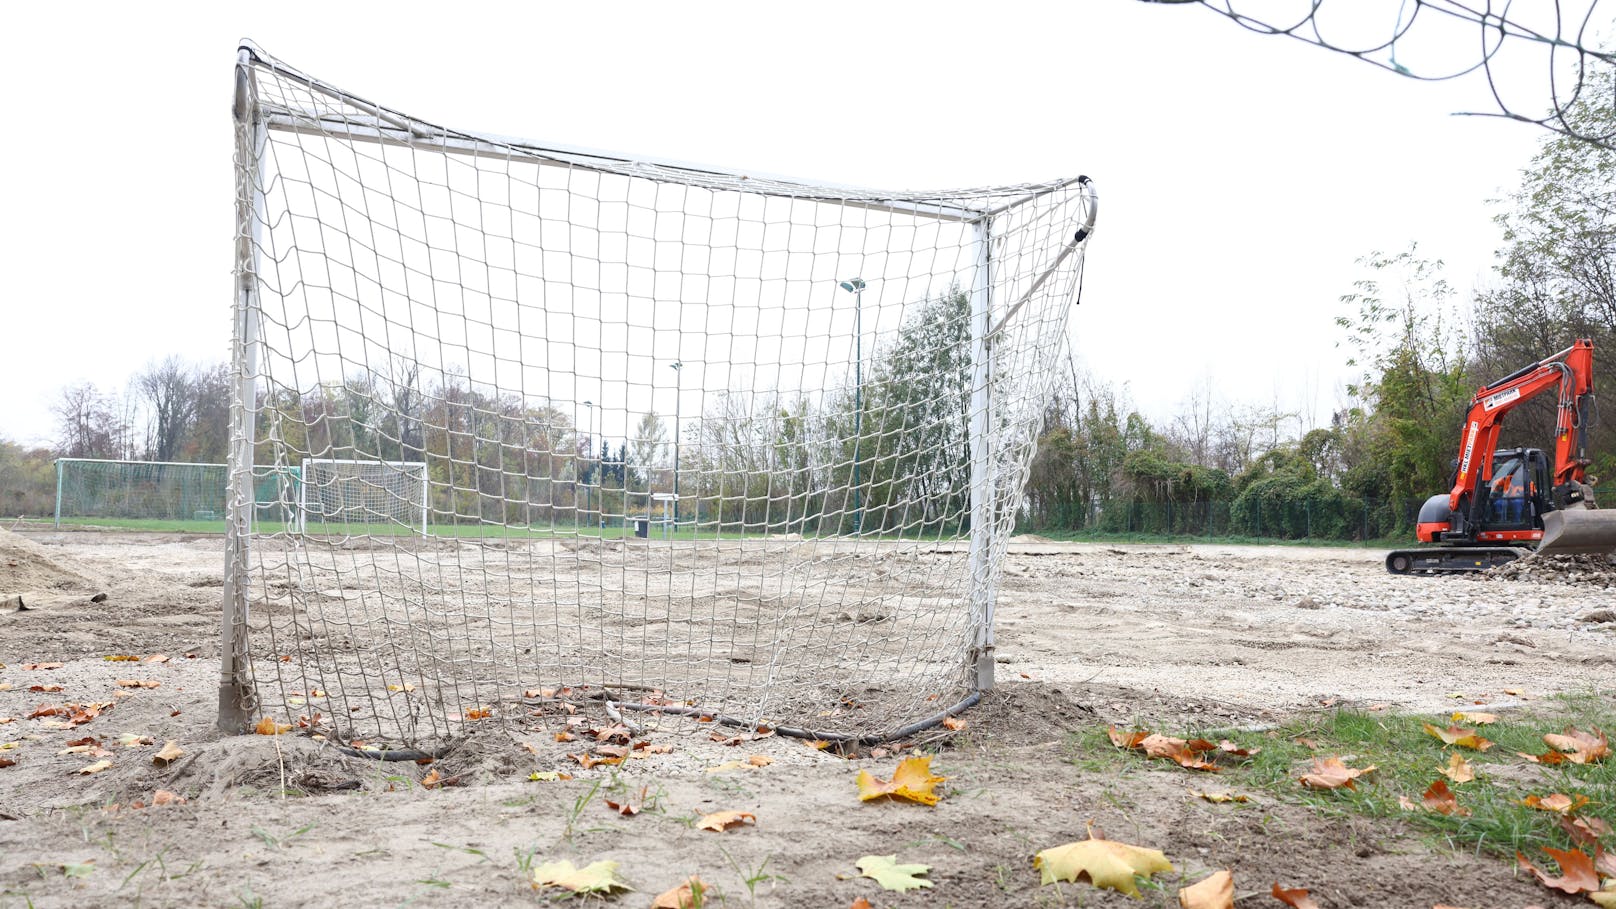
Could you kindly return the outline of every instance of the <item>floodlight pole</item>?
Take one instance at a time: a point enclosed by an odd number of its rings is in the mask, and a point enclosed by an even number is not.
[[[852,480],[854,504],[853,533],[857,536],[861,531],[862,521],[861,470],[862,413],[862,292],[868,284],[861,278],[856,277],[839,283],[839,287],[855,295],[855,435]]]

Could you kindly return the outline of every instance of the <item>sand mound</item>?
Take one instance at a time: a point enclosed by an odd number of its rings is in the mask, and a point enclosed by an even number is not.
[[[72,591],[88,589],[95,586],[82,568],[52,555],[46,548],[11,531],[0,529],[0,602],[15,596],[54,591]]]

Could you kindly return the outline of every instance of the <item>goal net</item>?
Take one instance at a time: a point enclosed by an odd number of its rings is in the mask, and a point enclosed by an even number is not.
[[[303,459],[300,475],[298,531],[303,534],[326,532],[396,533],[399,529],[428,534],[428,478],[425,462],[394,462],[345,459]]]
[[[178,529],[201,524],[212,530],[226,517],[230,473],[227,464],[63,458],[56,460],[57,486],[54,522],[111,524],[146,528],[171,526]],[[252,470],[250,493],[255,520],[286,520],[292,513],[283,507],[283,487],[296,488],[298,470],[257,467]]]
[[[1000,567],[1080,279],[1097,203],[1087,177],[959,192],[879,192],[545,145],[442,127],[343,92],[245,45],[237,65],[237,236],[231,488],[220,727],[239,730],[264,717],[313,728],[335,741],[430,749],[487,724],[522,730],[556,692],[605,700],[665,726],[707,717],[833,738],[880,736],[967,706],[993,681],[993,612]],[[281,488],[304,521],[251,522],[249,463],[303,468],[304,483]]]

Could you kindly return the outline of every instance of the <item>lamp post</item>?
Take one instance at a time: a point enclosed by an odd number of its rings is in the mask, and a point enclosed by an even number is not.
[[[680,424],[682,381],[682,362],[675,360],[669,367],[675,371],[676,379],[674,456],[673,465],[672,492],[674,497],[673,503],[675,528],[677,528],[680,504],[679,496],[680,436]]]
[[[860,445],[862,433],[862,292],[867,286],[863,278],[855,277],[839,283],[840,288],[855,295],[855,434],[852,479],[854,503],[853,533],[860,534],[862,522]]]

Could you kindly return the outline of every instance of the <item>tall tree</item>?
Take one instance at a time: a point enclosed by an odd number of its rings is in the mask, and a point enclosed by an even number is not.
[[[133,379],[134,390],[146,407],[148,419],[146,447],[151,460],[168,461],[177,459],[183,438],[189,432],[196,413],[196,374],[176,356],[170,356],[161,361],[151,363]]]

